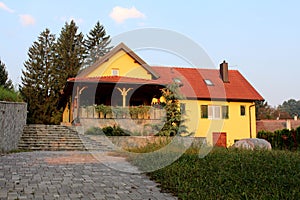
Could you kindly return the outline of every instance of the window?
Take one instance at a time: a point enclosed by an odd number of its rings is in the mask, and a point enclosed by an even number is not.
[[[245,106],[241,105],[240,108],[240,114],[241,116],[245,116],[246,114],[246,110]]]
[[[222,106],[222,119],[229,119],[229,107],[227,106]]]
[[[228,119],[229,117],[229,107],[227,106],[209,105],[201,105],[201,118],[216,119]]]
[[[212,81],[210,79],[206,79],[204,80],[206,84],[206,85],[211,86],[213,86],[214,85]]]
[[[208,106],[206,105],[201,105],[201,118],[208,118]]]
[[[182,82],[180,78],[173,78],[173,81],[177,84],[182,84]]]
[[[115,68],[116,69],[112,69],[112,76],[119,76],[119,69]]]
[[[221,107],[219,106],[209,106],[208,109],[208,118],[211,119],[220,119],[221,117]]]

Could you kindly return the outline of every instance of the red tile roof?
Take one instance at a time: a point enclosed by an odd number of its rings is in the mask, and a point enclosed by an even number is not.
[[[151,67],[153,71],[160,75],[158,79],[152,80],[143,79],[126,77],[112,76],[99,77],[85,78],[70,78],[67,82],[90,82],[113,83],[141,84],[152,84],[165,85],[174,82],[174,78],[180,79],[183,85],[181,88],[181,92],[188,98],[203,99],[219,99],[251,101],[258,100],[263,100],[263,98],[251,85],[237,70],[229,70],[229,82],[225,83],[223,82],[218,69],[187,68],[171,67],[162,67],[155,66]],[[204,79],[208,79],[214,84],[211,86],[206,85]]]
[[[220,71],[217,69],[188,68],[168,67],[151,67],[156,71],[162,76],[160,78],[162,82],[169,83],[175,78],[179,78],[182,80],[183,86],[181,90],[184,95],[189,98],[206,99],[216,99],[239,100],[263,100],[263,98],[251,85],[237,70],[229,70],[229,83],[224,83],[220,75]],[[204,79],[209,79],[213,84],[213,86],[209,86],[205,83]]]
[[[257,130],[257,132],[262,131],[269,131],[273,132],[277,130],[281,130],[287,128],[287,120],[260,120],[256,122]],[[300,120],[290,120],[291,128],[291,129],[295,129],[299,127],[300,127]]]

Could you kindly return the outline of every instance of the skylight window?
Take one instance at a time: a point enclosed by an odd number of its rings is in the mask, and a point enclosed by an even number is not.
[[[213,86],[214,85],[212,81],[210,79],[206,79],[204,80],[206,84],[206,85],[211,86]]]
[[[175,83],[180,86],[183,86],[183,84],[180,78],[173,78],[174,83]]]

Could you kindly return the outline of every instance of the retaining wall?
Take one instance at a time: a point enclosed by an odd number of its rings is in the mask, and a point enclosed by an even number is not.
[[[23,132],[23,128],[26,123],[27,113],[27,105],[26,103],[4,102],[0,101],[0,152],[7,152],[18,148],[18,144],[21,136]]]

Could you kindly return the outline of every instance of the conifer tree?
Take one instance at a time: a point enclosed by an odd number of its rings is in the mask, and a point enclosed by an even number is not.
[[[28,54],[28,60],[26,60],[24,64],[25,70],[22,70],[22,85],[20,89],[21,93],[28,105],[28,123],[34,123],[51,124],[51,117],[56,105],[58,100],[54,97],[53,88],[54,77],[53,74],[55,36],[50,33],[49,29],[45,29],[38,38],[29,49]]]
[[[111,50],[113,48],[108,46],[110,44],[111,40],[110,41],[110,36],[106,34],[105,28],[101,25],[99,21],[98,21],[94,27],[89,33],[87,36],[87,39],[85,40],[85,44],[87,51],[87,57],[85,63],[85,67],[87,67],[91,65],[96,62],[99,58],[103,56]]]
[[[78,33],[78,28],[73,20],[69,23],[65,23],[65,25],[62,29],[56,45],[56,63],[55,61],[56,69],[56,73],[57,77],[56,78],[58,89],[62,89],[68,78],[72,77],[76,77],[78,72],[83,65],[86,54],[86,49],[84,43],[84,37],[82,33]]]
[[[4,87],[6,89],[13,90],[13,85],[11,80],[9,79],[8,78],[8,73],[6,69],[5,65],[0,59],[0,86]]]

